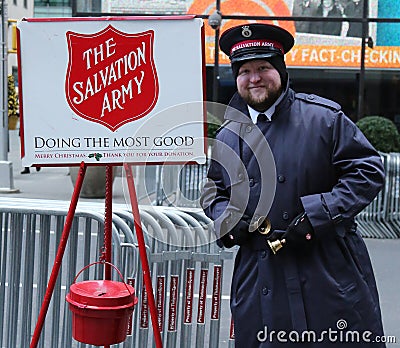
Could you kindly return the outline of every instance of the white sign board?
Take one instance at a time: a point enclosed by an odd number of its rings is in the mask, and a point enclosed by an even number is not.
[[[18,22],[21,120],[22,165],[74,165],[82,162],[102,164],[130,162],[135,163],[169,163],[204,162],[205,158],[204,65],[203,34],[203,23],[201,19],[186,16],[182,17],[145,17],[28,19]]]

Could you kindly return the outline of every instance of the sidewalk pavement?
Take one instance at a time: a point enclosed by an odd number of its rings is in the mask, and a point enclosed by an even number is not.
[[[395,344],[387,344],[388,348],[400,348],[400,239],[365,239],[368,248],[370,253],[377,281],[378,288],[380,296],[383,319],[386,336],[394,336],[396,340]],[[10,150],[8,160],[12,162],[14,175],[14,185],[16,189],[19,189],[19,193],[0,193],[0,196],[12,198],[30,198],[56,200],[64,200],[69,201],[72,195],[73,187],[68,168],[64,167],[45,167],[38,171],[34,168],[30,168],[30,174],[19,174],[23,169],[20,158],[20,148],[18,130],[14,131],[10,131]],[[121,175],[115,179],[113,186],[113,202],[118,203],[125,203],[123,184]],[[92,201],[101,202],[105,199],[88,199],[82,198],[81,201]]]

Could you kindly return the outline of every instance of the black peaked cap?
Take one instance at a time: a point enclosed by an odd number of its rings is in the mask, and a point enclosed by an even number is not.
[[[263,59],[278,55],[284,56],[294,45],[294,37],[286,30],[277,26],[268,24],[254,23],[255,24],[242,25],[231,28],[225,31],[221,36],[219,42],[221,50],[230,57],[231,63],[241,62],[254,59]]]

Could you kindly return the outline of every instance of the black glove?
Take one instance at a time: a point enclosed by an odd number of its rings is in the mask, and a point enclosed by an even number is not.
[[[220,243],[224,246],[227,248],[231,248],[235,245],[242,245],[246,243],[249,239],[250,237],[249,227],[249,223],[242,219],[228,232],[219,239],[219,244],[217,240],[218,245],[221,246]]]
[[[286,231],[282,237],[287,245],[294,248],[302,250],[307,250],[311,247],[313,243],[315,238],[315,234],[312,226],[305,212],[303,212],[294,218],[286,230]]]

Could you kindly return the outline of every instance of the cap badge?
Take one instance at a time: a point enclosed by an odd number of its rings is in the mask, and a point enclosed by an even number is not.
[[[249,26],[243,26],[242,29],[242,36],[246,38],[249,38],[252,34],[251,30],[250,30]]]

